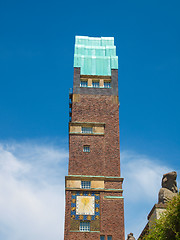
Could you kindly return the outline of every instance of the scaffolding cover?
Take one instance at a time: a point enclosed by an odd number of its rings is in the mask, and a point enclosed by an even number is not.
[[[75,39],[74,61],[74,67],[80,67],[81,71],[81,75],[97,75],[110,76],[111,74],[111,69],[118,69],[118,56],[116,56],[116,47],[114,44],[114,37],[96,37],[80,36],[76,36]]]

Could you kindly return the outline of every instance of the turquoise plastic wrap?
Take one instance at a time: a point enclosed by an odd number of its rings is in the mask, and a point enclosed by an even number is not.
[[[74,67],[80,67],[81,69],[81,75],[99,75],[110,76],[111,74],[111,69],[118,69],[118,58],[116,55],[116,46],[114,46],[114,38],[112,37],[94,37],[80,36],[76,36],[75,39],[74,61]]]

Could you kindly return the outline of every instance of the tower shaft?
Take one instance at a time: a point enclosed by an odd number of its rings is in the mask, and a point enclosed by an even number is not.
[[[83,239],[96,240],[124,240],[124,203],[122,193],[122,186],[123,178],[120,177],[120,155],[119,132],[119,113],[117,57],[115,51],[114,38],[98,38],[76,37],[75,53],[74,58],[74,73],[73,92],[70,93],[70,107],[69,138],[69,161],[68,176],[66,176],[66,199],[65,222],[65,229],[64,240],[79,240]]]

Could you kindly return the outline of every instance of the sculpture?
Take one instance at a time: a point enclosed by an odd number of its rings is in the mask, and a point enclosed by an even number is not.
[[[162,187],[159,192],[159,196],[158,203],[162,203],[162,204],[166,203],[170,200],[175,196],[176,196],[178,191],[177,186],[176,177],[177,179],[177,174],[174,170],[173,172],[170,172],[163,175],[162,182]]]
[[[134,235],[133,237],[133,233],[131,233],[127,235],[127,240],[135,240]]]

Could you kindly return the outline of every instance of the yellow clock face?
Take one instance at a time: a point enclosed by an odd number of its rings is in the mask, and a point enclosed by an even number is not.
[[[76,215],[94,215],[95,213],[95,197],[93,196],[77,196],[76,199]]]

